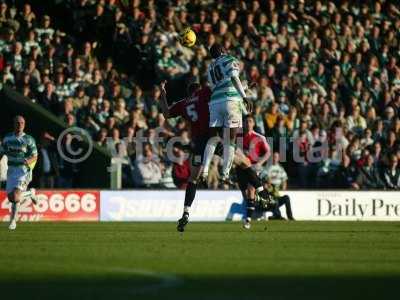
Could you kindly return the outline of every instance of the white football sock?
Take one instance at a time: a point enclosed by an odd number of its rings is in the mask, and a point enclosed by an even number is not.
[[[190,206],[184,206],[184,213],[189,213]]]
[[[20,206],[19,202],[17,203],[12,203],[11,210],[11,214],[10,221],[13,222],[11,221],[16,221],[17,219],[19,207]]]
[[[258,193],[264,190],[264,188],[265,187],[261,186],[257,188],[256,191]]]
[[[204,175],[208,174],[209,167],[213,157],[216,147],[218,143],[218,139],[216,138],[211,138],[208,142],[205,149],[204,153],[203,168],[203,173]]]
[[[31,190],[27,190],[29,191],[22,192],[21,195],[21,202],[23,202],[27,200],[31,199],[32,194]]]
[[[223,166],[222,170],[223,176],[224,178],[228,178],[234,160],[235,150],[235,145],[230,144],[228,147],[228,149],[227,150],[225,145],[224,149]]]

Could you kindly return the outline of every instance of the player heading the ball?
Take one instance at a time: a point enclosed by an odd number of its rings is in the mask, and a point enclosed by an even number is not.
[[[210,139],[206,147],[204,157],[202,179],[206,180],[208,176],[208,170],[218,142],[217,138],[223,128],[229,129],[229,139],[224,138],[224,154],[222,176],[222,181],[229,181],[229,174],[233,163],[236,146],[236,138],[238,131],[242,126],[242,116],[244,112],[245,104],[250,108],[250,103],[246,96],[245,91],[239,78],[240,69],[239,68],[239,61],[234,57],[227,54],[225,49],[219,44],[214,44],[209,50],[213,61],[208,68],[208,82],[212,90],[212,93],[209,105],[210,117],[209,125],[212,129],[212,136],[215,137]]]

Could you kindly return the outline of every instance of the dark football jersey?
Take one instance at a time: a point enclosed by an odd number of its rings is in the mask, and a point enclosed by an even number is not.
[[[193,137],[200,136],[205,136],[209,134],[209,107],[208,105],[211,94],[211,90],[207,87],[204,87],[196,92],[190,97],[184,99],[175,103],[169,108],[170,116],[172,117],[176,117],[180,116],[186,119],[190,124]]]

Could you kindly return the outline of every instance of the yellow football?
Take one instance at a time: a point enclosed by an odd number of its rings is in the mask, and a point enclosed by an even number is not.
[[[191,28],[187,27],[189,28],[185,28],[180,34],[180,43],[185,46],[187,47],[191,47],[195,44],[196,40],[196,35],[194,31]]]

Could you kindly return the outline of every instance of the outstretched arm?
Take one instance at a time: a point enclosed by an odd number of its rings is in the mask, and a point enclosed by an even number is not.
[[[238,76],[232,76],[231,79],[234,86],[243,99],[245,99],[246,98],[246,94],[241,82]]]
[[[161,92],[160,103],[161,108],[162,112],[163,116],[164,114],[165,119],[168,119],[170,114],[169,112],[169,108],[167,102],[165,85],[166,83],[166,81],[162,81],[160,85]]]
[[[244,114],[248,114],[252,113],[253,109],[253,104],[246,94],[245,90],[249,90],[248,91],[256,85],[256,83],[252,83],[249,88],[246,84],[246,86],[243,86],[238,76],[232,76],[231,79],[234,86],[237,90],[243,99],[243,101],[245,108]]]

